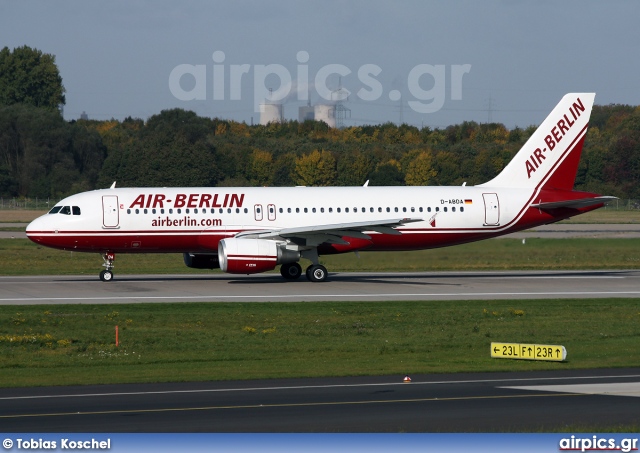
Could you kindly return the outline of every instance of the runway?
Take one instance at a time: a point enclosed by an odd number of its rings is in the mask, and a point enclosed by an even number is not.
[[[246,276],[236,276],[224,274],[196,275],[117,275],[114,281],[106,283],[99,280],[97,276],[44,276],[0,277],[0,305],[53,304],[159,303],[166,302],[283,302],[346,301],[508,299],[575,298],[640,297],[640,270],[615,270],[611,271],[534,271],[474,272],[374,273],[330,273],[328,281],[321,283],[312,283],[303,278],[296,281],[287,281],[275,273]]]
[[[601,428],[640,423],[638,408],[640,393],[640,368],[611,370],[413,376],[413,383],[402,383],[402,376],[164,384],[18,389],[0,389],[0,424],[5,432],[329,432],[495,432],[546,431],[575,426]]]

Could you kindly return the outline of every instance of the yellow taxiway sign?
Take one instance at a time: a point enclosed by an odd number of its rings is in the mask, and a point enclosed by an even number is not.
[[[491,342],[491,357],[494,358],[520,359],[529,360],[554,361],[562,361],[566,360],[567,353],[565,347],[560,345],[523,344],[517,343],[503,343]]]

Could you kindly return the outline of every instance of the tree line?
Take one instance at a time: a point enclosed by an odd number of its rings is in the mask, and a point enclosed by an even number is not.
[[[206,118],[182,109],[165,110],[147,119],[65,121],[60,113],[65,91],[53,57],[26,46],[9,51],[6,47],[0,51],[0,197],[58,198],[82,191],[108,187],[116,180],[119,187],[169,186],[338,186],[361,185],[368,181],[370,185],[475,185],[490,180],[506,165],[537,127],[507,129],[503,124],[467,122],[443,128],[417,127],[390,123],[334,129],[318,121],[271,123],[267,125],[254,125],[217,118]],[[640,198],[640,107],[611,105],[594,106],[576,181],[576,189],[629,198]]]
[[[171,186],[338,186],[361,185],[368,180],[370,185],[475,185],[490,180],[506,165],[534,131],[536,127],[507,129],[503,124],[467,122],[442,129],[391,124],[334,129],[315,121],[274,123],[254,126],[229,120],[205,118],[181,109],[166,110],[147,119],[65,121],[58,111],[24,104],[0,105],[0,197],[56,198],[86,190],[108,187],[115,180],[120,187]],[[640,198],[640,108],[622,105],[594,106],[575,188],[626,198]]]

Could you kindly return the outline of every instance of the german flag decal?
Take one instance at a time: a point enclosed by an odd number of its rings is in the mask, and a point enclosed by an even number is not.
[[[465,199],[465,204],[468,205],[472,204],[472,199]]]

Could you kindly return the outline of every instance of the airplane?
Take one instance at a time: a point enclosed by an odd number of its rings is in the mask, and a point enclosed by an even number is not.
[[[318,261],[321,255],[365,251],[405,251],[450,246],[499,236],[561,220],[599,208],[616,197],[572,190],[596,93],[571,93],[565,95],[514,157],[496,177],[486,183],[474,186],[436,187],[431,186],[371,187],[366,184],[358,187],[118,188],[114,187],[81,193],[63,199],[46,214],[32,221],[25,230],[29,239],[38,244],[64,250],[101,253],[104,262],[100,280],[112,281],[115,256],[120,253],[182,253],[186,267],[200,269],[220,269],[229,274],[253,274],[274,270],[279,264],[281,276],[293,281],[302,275],[301,259],[310,260],[305,275],[311,283],[327,280],[328,270]]]

